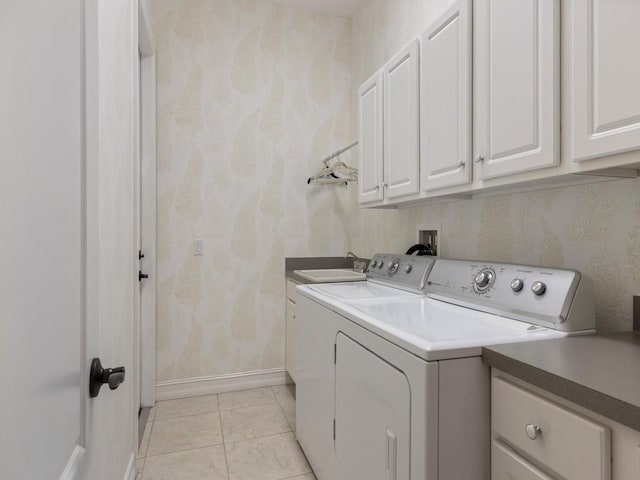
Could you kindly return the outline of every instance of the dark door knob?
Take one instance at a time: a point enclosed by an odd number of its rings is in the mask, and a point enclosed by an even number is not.
[[[149,275],[144,273],[141,271],[139,271],[138,280],[141,281],[143,280],[141,279],[145,279],[149,278]]]
[[[139,250],[138,258],[141,259],[145,257],[145,255],[141,252],[143,251]]]
[[[97,397],[103,384],[108,384],[110,389],[113,390],[117,389],[121,383],[125,380],[125,366],[114,368],[103,368],[103,367],[99,358],[93,358],[91,364],[89,389],[91,398]]]

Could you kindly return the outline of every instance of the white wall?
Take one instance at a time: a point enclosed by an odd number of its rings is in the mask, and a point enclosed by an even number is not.
[[[157,378],[159,382],[284,368],[284,260],[285,256],[342,255],[348,250],[349,192],[343,187],[312,187],[305,180],[321,166],[320,158],[351,141],[350,21],[262,1],[248,0],[157,0],[148,3],[157,50],[158,99],[158,237]],[[193,239],[204,238],[205,256],[193,257]]]

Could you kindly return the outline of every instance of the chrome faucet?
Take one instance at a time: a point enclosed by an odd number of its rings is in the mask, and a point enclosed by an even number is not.
[[[368,264],[369,263],[365,260],[360,259],[356,254],[351,251],[349,251],[345,254],[344,258],[352,258],[354,259],[353,264],[353,270],[360,273],[364,273],[366,271]]]

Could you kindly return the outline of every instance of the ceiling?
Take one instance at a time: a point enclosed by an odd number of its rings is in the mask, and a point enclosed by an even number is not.
[[[330,15],[346,17],[351,17],[355,11],[365,0],[273,0],[279,3],[295,7],[302,8]]]

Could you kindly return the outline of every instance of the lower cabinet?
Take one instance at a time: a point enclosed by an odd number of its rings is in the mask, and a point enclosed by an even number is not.
[[[295,293],[296,283],[290,280],[286,280],[286,323],[285,327],[286,331],[286,339],[285,346],[286,350],[285,355],[285,360],[286,370],[295,383],[296,379],[296,351],[295,346],[296,324],[296,312]]]
[[[499,441],[493,439],[491,448],[492,466],[492,479],[511,480],[553,480],[553,478],[547,475],[529,463],[507,446]]]
[[[640,433],[565,400],[554,396],[494,369],[492,376],[491,393],[491,480],[573,479],[580,480],[623,480],[640,479]]]

